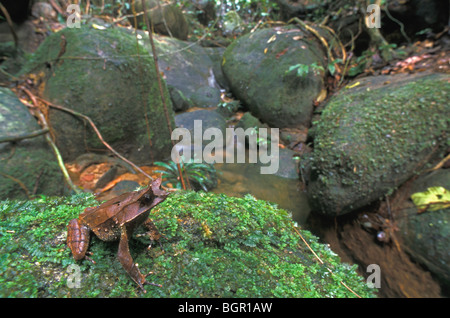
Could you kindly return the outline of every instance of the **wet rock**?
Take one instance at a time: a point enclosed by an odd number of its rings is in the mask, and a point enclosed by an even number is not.
[[[194,105],[195,106],[203,108],[214,107],[218,105],[221,101],[220,91],[216,88],[215,87],[203,86],[196,90],[196,92],[191,96],[191,100]]]
[[[249,112],[246,112],[241,118],[239,122],[236,124],[236,128],[241,128],[245,130],[249,128],[253,128],[257,129],[262,128],[269,128],[268,125],[263,124],[259,119],[254,116]]]
[[[108,196],[113,197],[118,196],[124,193],[135,191],[136,189],[140,187],[139,183],[135,181],[125,180],[124,180],[117,183],[110,192]]]
[[[117,166],[113,166],[105,173],[104,173],[96,183],[95,186],[95,188],[99,189],[104,187],[116,177],[118,171],[118,167]]]
[[[191,140],[194,147],[194,128],[195,120],[201,120],[202,137],[206,129],[211,128],[218,128],[222,134],[223,138],[224,146],[226,143],[226,121],[221,115],[214,111],[208,110],[197,110],[195,111],[187,112],[175,115],[175,119],[176,127],[181,128],[185,128],[189,130],[191,135]],[[203,147],[211,142],[211,140],[207,140],[203,140]]]
[[[160,69],[171,93],[171,98],[174,102],[176,110],[188,107],[200,106],[216,106],[220,101],[220,86],[216,80],[216,69],[218,69],[219,61],[209,58],[215,54],[196,44],[183,41],[174,38],[159,36],[155,36],[154,41]],[[152,50],[148,40],[148,34],[142,31],[138,33],[141,38],[140,43],[144,45],[148,52],[152,55]]]
[[[302,17],[306,16],[306,14],[311,12],[315,10],[324,10],[321,8],[327,6],[330,1],[328,0],[313,1],[309,0],[275,0],[279,7],[281,18],[286,21],[294,17]]]
[[[409,198],[415,193],[425,191],[430,187],[441,186],[448,190],[450,189],[450,169],[442,169],[423,176],[414,181],[408,190],[408,194],[397,210],[396,220],[399,228],[398,235],[402,241],[402,245],[414,260],[426,266],[438,279],[445,290],[450,290],[450,252],[448,247],[450,246],[450,208],[433,211],[426,211],[418,214],[417,209]]]
[[[4,143],[0,143],[0,200],[8,199],[26,199],[35,194],[54,195],[63,195],[65,187],[63,177],[52,150],[48,145],[43,136],[41,136]],[[13,92],[6,88],[0,88],[0,137],[11,137],[31,133],[42,129],[41,128],[25,106],[20,101]]]
[[[152,23],[154,28],[155,32],[164,35],[169,35],[182,40],[186,40],[189,32],[188,24],[181,10],[175,5],[164,3],[159,3],[155,0],[146,0],[146,6],[149,23]],[[142,29],[145,25],[144,17],[141,15],[136,17],[137,23],[137,27]],[[135,6],[136,12],[143,12],[142,1],[136,1]],[[129,17],[129,20],[132,25],[134,25],[134,16]],[[132,16],[133,13],[130,8],[129,13]]]
[[[278,158],[278,170],[273,174],[282,178],[293,179],[298,179],[299,177],[297,167],[297,161],[294,160],[297,153],[289,149],[284,148],[280,148]],[[269,164],[259,164],[262,166],[266,166]]]
[[[56,20],[57,16],[56,12],[50,4],[45,2],[37,2],[33,4],[31,11],[32,16],[36,18],[41,18],[49,20]]]
[[[32,59],[20,73],[27,74],[35,73],[36,85],[40,87],[43,97],[51,102],[73,110],[89,117],[95,124],[104,138],[115,150],[136,163],[145,163],[149,161],[151,152],[155,160],[165,158],[170,154],[171,146],[169,126],[166,119],[156,78],[154,63],[150,56],[145,54],[145,49],[139,46],[140,58],[136,58],[137,48],[136,38],[119,29],[112,28],[104,30],[83,27],[74,29],[67,28],[48,37],[38,49]],[[48,116],[56,137],[56,143],[65,159],[72,160],[91,149],[106,149],[90,126],[82,121],[79,117],[51,108]],[[168,92],[164,87],[171,126],[174,127],[172,108]],[[149,136],[152,142],[150,146]]]
[[[324,53],[319,43],[299,29],[291,28],[271,28],[259,30],[239,38],[227,48],[224,54],[222,68],[231,90],[235,97],[243,102],[250,112],[264,123],[276,128],[295,127],[299,125],[309,126],[313,110],[313,101],[323,89],[323,75],[310,72],[303,76],[298,76],[296,71],[289,71],[290,67],[300,64],[309,65],[314,63],[318,66],[324,65]]]
[[[172,102],[173,106],[173,110],[176,112],[179,112],[187,110],[192,107],[193,107],[193,104],[191,100],[185,97],[183,93],[178,89],[176,87],[170,86],[168,87]]]
[[[314,151],[302,160],[303,167],[309,167],[309,177],[308,192],[314,212],[333,217],[347,213],[375,201],[410,178],[429,162],[441,156],[449,139],[444,134],[449,132],[450,106],[447,95],[450,88],[447,75],[439,74],[426,75],[420,73],[415,75],[403,75],[371,77],[359,80],[360,85],[348,90],[342,90],[330,100],[315,127]]]

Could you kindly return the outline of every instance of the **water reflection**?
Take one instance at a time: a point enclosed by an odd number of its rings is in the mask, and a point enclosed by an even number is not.
[[[233,163],[223,163],[214,165],[219,173],[219,185],[211,192],[218,193],[222,193],[231,196],[242,197],[246,194],[250,194],[259,199],[269,201],[278,204],[279,207],[292,213],[293,219],[300,225],[304,226],[310,210],[305,192],[301,188],[301,184],[299,180],[282,178],[275,175],[264,175],[260,173],[260,166],[256,164],[242,163],[243,164]]]

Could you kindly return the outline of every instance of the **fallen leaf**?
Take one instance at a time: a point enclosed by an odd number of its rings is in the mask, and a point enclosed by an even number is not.
[[[426,211],[434,211],[442,209],[450,208],[450,192],[443,187],[429,187],[426,191],[422,192],[418,192],[411,195],[411,199],[418,209],[418,214],[422,213]]]
[[[269,43],[270,43],[276,40],[276,35],[274,35],[266,42]]]
[[[277,59],[285,54],[289,49],[287,48],[282,51],[276,54],[276,59]]]
[[[345,86],[346,90],[347,89],[353,88],[360,85],[360,82],[358,82],[354,83],[355,84]]]
[[[315,101],[319,103],[323,101],[327,96],[327,91],[326,89],[322,89],[318,96],[316,97]]]

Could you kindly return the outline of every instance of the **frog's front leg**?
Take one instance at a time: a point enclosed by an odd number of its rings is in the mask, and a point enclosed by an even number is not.
[[[121,236],[119,244],[118,258],[123,267],[144,292],[145,294],[146,290],[142,287],[145,284],[153,285],[161,287],[161,285],[152,283],[145,280],[147,275],[141,274],[136,263],[134,263],[129,250],[129,245],[128,241],[132,234],[134,228],[128,228],[124,226],[121,230]]]
[[[67,244],[71,250],[74,258],[77,261],[85,258],[94,263],[96,263],[93,260],[86,256],[87,251],[89,243],[90,235],[90,229],[86,226],[80,223],[79,219],[74,219],[69,222],[68,227],[67,240]]]

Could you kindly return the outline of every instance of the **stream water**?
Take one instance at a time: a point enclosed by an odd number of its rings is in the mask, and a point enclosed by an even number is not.
[[[241,197],[247,194],[252,194],[255,198],[275,203],[281,208],[286,210],[292,213],[293,220],[300,225],[304,226],[310,210],[305,192],[301,188],[301,183],[295,179],[288,179],[269,174],[260,174],[260,168],[257,164],[243,163],[223,163],[214,165],[219,172],[219,185],[211,192],[218,193],[223,193],[230,196]]]

